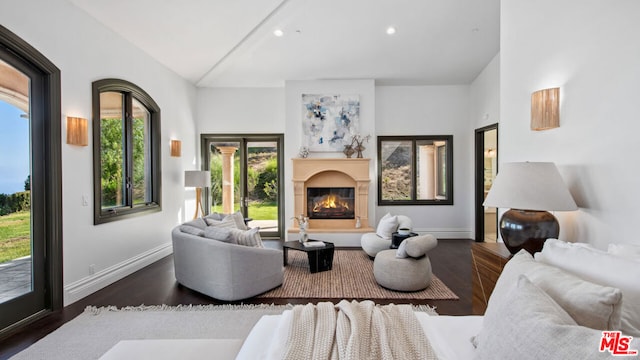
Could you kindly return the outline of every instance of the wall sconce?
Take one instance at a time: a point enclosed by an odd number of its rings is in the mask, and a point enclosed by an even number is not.
[[[531,94],[531,130],[545,130],[559,127],[559,88],[550,88],[548,89],[540,90]]]
[[[171,140],[170,143],[170,153],[172,157],[181,157],[181,141],[179,140]]]
[[[67,122],[66,126],[67,134],[67,144],[81,146],[88,146],[88,123],[87,119],[76,117],[67,117]]]

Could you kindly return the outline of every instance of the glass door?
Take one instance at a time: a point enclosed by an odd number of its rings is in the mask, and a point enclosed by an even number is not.
[[[498,166],[498,125],[496,124],[475,130],[475,240],[478,242],[496,242],[498,238],[498,213],[496,208],[488,207],[483,206],[484,200],[490,189],[497,174]]]
[[[206,148],[204,163],[208,165],[212,179],[208,198],[210,212],[229,213],[240,211],[244,216],[249,227],[259,227],[261,236],[265,238],[282,238],[283,233],[282,224],[282,199],[283,195],[282,186],[282,135],[267,135],[227,136],[203,135],[203,142]]]
[[[0,314],[0,330],[45,308],[44,242],[39,223],[43,222],[42,214],[32,211],[32,204],[37,204],[41,195],[36,188],[32,188],[32,182],[43,182],[37,172],[32,172],[32,143],[38,140],[37,132],[32,136],[32,103],[37,103],[38,99],[32,99],[31,92],[41,86],[40,79],[31,68],[17,59],[11,54],[0,51],[0,161],[1,165],[0,178]]]

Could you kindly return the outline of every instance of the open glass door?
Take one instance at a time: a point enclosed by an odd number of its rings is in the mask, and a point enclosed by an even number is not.
[[[261,236],[265,238],[282,238],[283,233],[282,188],[282,135],[219,136],[213,135],[203,135],[203,144],[205,144],[204,163],[208,165],[212,179],[208,197],[210,212],[229,213],[241,211],[244,216],[249,227],[259,227]]]

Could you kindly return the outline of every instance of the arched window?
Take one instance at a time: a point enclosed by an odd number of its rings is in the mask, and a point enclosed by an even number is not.
[[[94,150],[94,224],[99,224],[149,212],[161,211],[161,196],[160,109],[153,99],[143,90],[134,84],[121,79],[103,79],[93,83],[93,128]]]

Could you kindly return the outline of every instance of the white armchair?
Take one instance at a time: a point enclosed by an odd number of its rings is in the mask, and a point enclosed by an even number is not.
[[[363,249],[371,258],[375,258],[378,252],[390,249],[391,243],[391,234],[397,231],[398,228],[407,228],[410,232],[413,228],[412,219],[404,215],[400,215],[392,216],[387,213],[380,221],[375,232],[363,234],[361,238],[361,245]],[[394,223],[392,218],[396,218]]]

